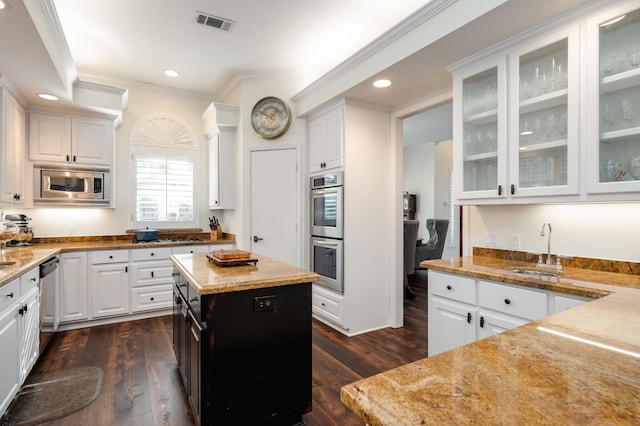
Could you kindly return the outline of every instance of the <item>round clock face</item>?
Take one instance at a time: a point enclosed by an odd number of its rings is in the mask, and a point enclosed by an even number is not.
[[[265,97],[257,102],[252,111],[251,118],[251,122],[254,129],[260,136],[266,139],[274,139],[283,135],[288,130],[291,120],[291,114],[288,105],[281,99],[274,97]]]

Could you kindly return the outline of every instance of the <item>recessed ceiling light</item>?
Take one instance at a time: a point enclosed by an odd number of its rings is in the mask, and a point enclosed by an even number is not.
[[[169,70],[165,70],[164,73],[165,75],[171,77],[175,77],[179,76],[179,73],[177,71],[168,69]]]
[[[2,10],[8,8],[8,3],[4,0],[0,0],[0,10]]]
[[[382,80],[378,80],[373,83],[373,86],[379,88],[384,88],[389,86],[392,84],[390,80],[386,79],[380,79]]]
[[[45,93],[39,93],[38,96],[43,99],[47,100],[56,101],[59,99],[57,96]]]

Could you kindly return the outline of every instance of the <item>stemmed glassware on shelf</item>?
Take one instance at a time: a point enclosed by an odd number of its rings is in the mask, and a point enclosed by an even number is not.
[[[11,240],[15,239],[19,232],[19,228],[14,222],[8,221],[0,221],[0,255],[4,255],[8,252],[6,249],[6,243]]]

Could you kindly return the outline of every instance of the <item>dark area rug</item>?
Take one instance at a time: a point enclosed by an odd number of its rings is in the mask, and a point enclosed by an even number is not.
[[[35,425],[67,416],[84,408],[93,402],[101,393],[103,378],[103,370],[97,367],[78,367],[44,374],[29,376],[3,418],[1,422],[2,426],[20,426]]]

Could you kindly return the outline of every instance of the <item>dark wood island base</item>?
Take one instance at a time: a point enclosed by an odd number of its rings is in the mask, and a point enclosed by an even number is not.
[[[220,267],[190,255],[175,255],[173,334],[173,344],[181,375],[194,416],[200,425],[217,424],[290,425],[303,424],[302,416],[311,411],[312,387],[311,282],[316,280],[313,273],[264,258],[256,266]],[[300,276],[295,281],[307,281],[287,284],[275,283],[271,277],[261,285],[256,285],[260,276],[258,269],[273,274],[276,263],[282,268],[283,279],[291,278],[291,270]],[[224,283],[198,280],[198,269],[188,271],[189,267],[201,261],[205,262],[203,272],[224,275]],[[228,281],[230,274],[235,276],[239,285],[232,291]],[[178,259],[183,256],[190,257],[189,261]],[[223,288],[227,291],[215,292]]]

